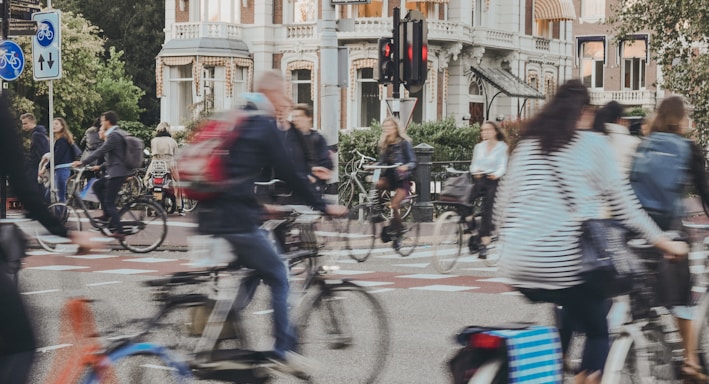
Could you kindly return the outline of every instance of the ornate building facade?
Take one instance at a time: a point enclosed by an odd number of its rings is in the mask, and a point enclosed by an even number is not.
[[[572,33],[572,22],[577,18],[572,0],[373,0],[368,4],[335,6],[338,48],[347,52],[338,64],[322,68],[321,60],[323,7],[329,7],[329,0],[166,0],[165,43],[157,58],[157,95],[161,100],[161,119],[175,126],[183,126],[204,112],[228,108],[239,103],[239,93],[251,90],[254,78],[263,70],[275,68],[283,71],[295,102],[312,104],[318,126],[325,111],[320,101],[323,71],[338,71],[342,82],[339,94],[339,129],[355,129],[369,126],[373,120],[381,120],[387,115],[386,100],[391,94],[391,87],[377,84],[377,38],[391,35],[393,9],[400,6],[402,18],[408,9],[418,10],[426,17],[428,26],[428,78],[421,92],[410,95],[402,88],[402,96],[419,98],[411,120],[416,122],[436,120],[452,115],[460,125],[493,119],[525,117],[539,107],[544,98],[552,95],[559,84],[573,76],[575,70],[574,53],[577,45]]]

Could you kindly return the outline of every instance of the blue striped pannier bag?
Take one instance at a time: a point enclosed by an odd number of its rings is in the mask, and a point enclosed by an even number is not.
[[[544,384],[557,384],[563,382],[562,353],[560,339],[556,328],[547,326],[533,326],[526,329],[516,330],[491,330],[484,333],[504,338],[507,346],[509,369],[509,383]]]

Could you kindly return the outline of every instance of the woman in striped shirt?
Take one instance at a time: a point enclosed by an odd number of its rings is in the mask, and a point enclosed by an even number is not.
[[[586,341],[580,371],[575,378],[577,383],[598,383],[609,348],[605,298],[589,289],[580,276],[581,258],[579,243],[582,222],[588,219],[602,218],[606,207],[610,207],[614,216],[660,249],[671,255],[686,255],[688,249],[686,243],[670,241],[641,208],[629,184],[619,171],[605,138],[590,131],[579,131],[578,123],[591,112],[589,93],[579,80],[570,80],[560,87],[554,97],[526,125],[521,140],[511,157],[506,176],[499,189],[495,207],[495,218],[499,233],[498,246],[502,256],[501,271],[512,281],[512,285],[534,301],[550,301],[562,306],[572,323],[568,327],[586,333]]]

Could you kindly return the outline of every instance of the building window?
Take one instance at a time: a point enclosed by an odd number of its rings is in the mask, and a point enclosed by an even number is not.
[[[482,4],[483,0],[475,0],[475,3],[473,4],[472,23],[473,26],[481,26],[482,24]]]
[[[187,65],[175,66],[169,67],[169,76],[170,98],[172,105],[170,109],[170,121],[177,122],[181,125],[185,125],[192,120],[192,111],[194,107],[193,92],[192,63]]]
[[[409,10],[413,9],[418,11],[422,13],[426,19],[438,19],[438,9],[439,3],[429,2],[406,2],[406,9]]]
[[[215,111],[215,109],[222,109],[222,105],[216,106],[216,100],[218,97],[216,94],[217,82],[215,74],[215,67],[205,67],[203,73],[202,77],[203,81],[203,112],[208,113]]]
[[[232,78],[232,84],[231,107],[235,107],[240,103],[239,96],[247,91],[247,87],[246,78],[247,68],[236,66]]]
[[[605,0],[581,0],[581,18],[583,22],[597,22],[605,20],[605,10],[606,4]]]
[[[623,88],[630,90],[638,90],[645,89],[645,78],[647,54],[647,41],[644,39],[638,39],[634,40],[626,40],[622,42],[622,48]]]
[[[552,36],[553,26],[553,22],[552,22],[548,20],[536,20],[536,32],[535,36],[546,38],[551,38]]]
[[[204,0],[202,3],[202,12],[206,19],[203,19],[203,21],[215,22],[240,23],[240,2],[231,0]]]
[[[383,2],[371,2],[373,3],[358,5],[356,7],[357,17],[382,17]]]
[[[379,85],[374,76],[374,72],[373,68],[360,68],[357,73],[358,91],[359,89],[360,110],[358,126],[363,127],[369,127],[372,121],[380,121],[381,105],[379,97]]]
[[[299,104],[302,103],[313,106],[312,93],[312,89],[311,70],[305,69],[292,70],[291,82],[292,86],[292,98],[294,102]]]
[[[293,6],[293,23],[307,23],[316,21],[317,13],[317,5],[315,0],[295,0]]]
[[[581,52],[580,69],[581,77],[585,86],[589,88],[603,89],[605,54],[605,47],[603,41],[585,41],[580,43],[581,47],[580,52]]]

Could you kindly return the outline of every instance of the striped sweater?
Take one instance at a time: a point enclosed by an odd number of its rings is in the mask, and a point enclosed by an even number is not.
[[[495,220],[499,234],[498,249],[501,254],[501,270],[504,276],[512,280],[515,287],[526,288],[561,289],[577,285],[583,282],[579,276],[581,263],[578,241],[581,231],[580,227],[583,220],[603,217],[608,206],[615,217],[653,243],[661,236],[661,231],[643,211],[628,182],[620,173],[613,154],[604,137],[596,133],[580,131],[572,141],[560,150],[547,156],[543,154],[536,139],[525,139],[520,142],[511,157],[506,176],[501,183],[495,200]]]

